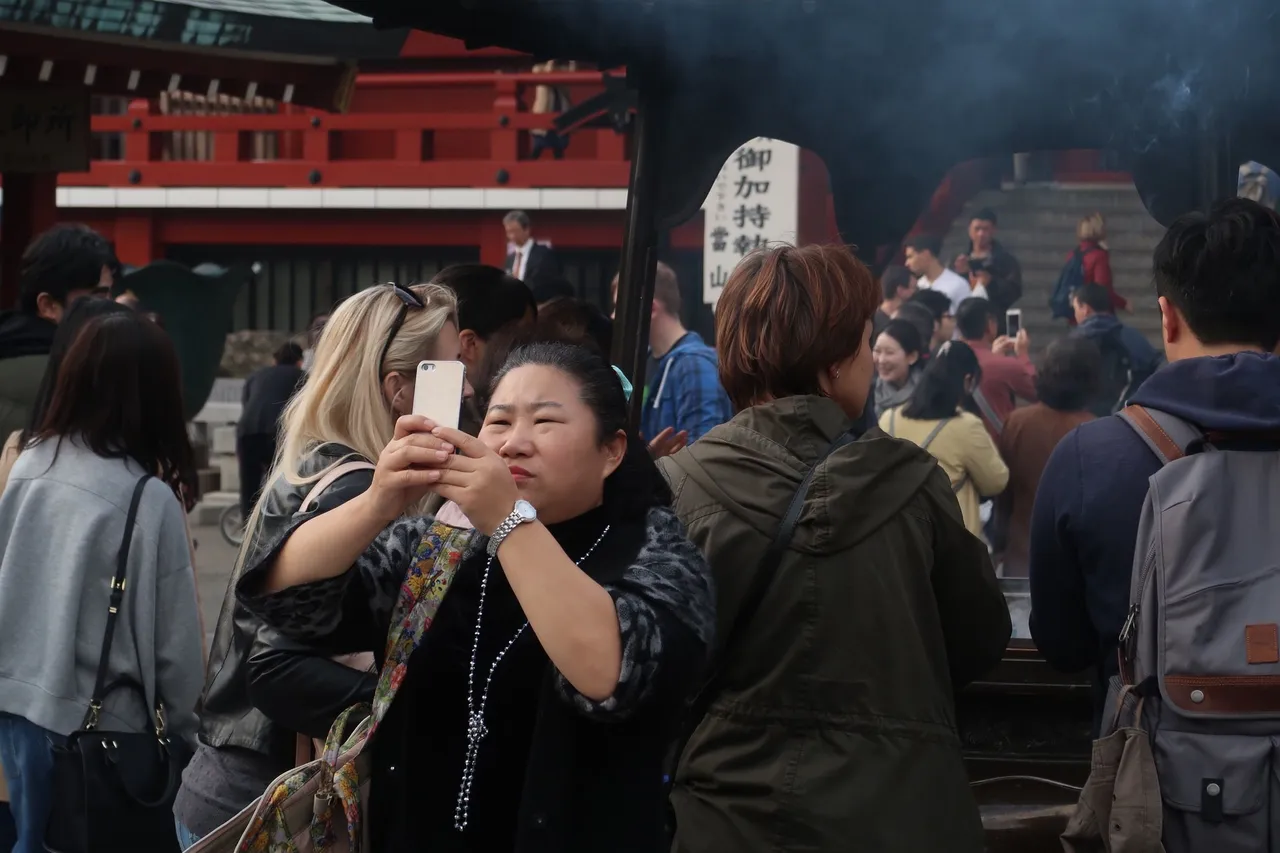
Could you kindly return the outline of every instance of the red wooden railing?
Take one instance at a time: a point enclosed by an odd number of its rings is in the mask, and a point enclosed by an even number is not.
[[[285,107],[267,114],[161,114],[155,102],[133,101],[124,115],[96,115],[91,122],[94,133],[118,137],[122,144],[101,149],[122,151],[119,159],[94,159],[88,172],[60,175],[60,184],[77,186],[330,187],[626,187],[628,178],[625,137],[610,128],[585,128],[572,134],[565,161],[556,162],[547,151],[542,160],[530,160],[530,130],[551,128],[554,115],[527,112],[537,85],[554,85],[570,91],[577,103],[603,89],[600,72],[558,72],[554,73],[408,73],[360,75],[351,113],[336,114]],[[175,134],[204,134],[201,144],[183,147],[195,157],[175,150]]]
[[[567,187],[626,188],[629,174],[626,138],[608,127],[580,129],[573,134],[564,161],[530,159],[531,130],[550,128],[554,116],[529,112],[537,85],[562,87],[576,104],[603,90],[603,74],[594,70],[569,72],[412,72],[368,73],[358,76],[351,113],[337,114],[262,103],[238,104],[224,97],[211,102],[199,96],[169,96],[170,103],[132,101],[124,114],[93,116],[92,128],[101,144],[88,172],[59,176],[62,185],[130,187],[471,187],[490,188]],[[1100,173],[1095,152],[1062,152],[1055,161],[1055,173],[1063,180],[1112,180],[1116,176]]]

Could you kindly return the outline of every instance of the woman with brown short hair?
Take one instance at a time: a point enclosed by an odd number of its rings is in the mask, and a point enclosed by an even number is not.
[[[779,247],[749,255],[730,276],[716,309],[719,376],[738,413],[661,466],[673,487],[676,510],[711,565],[717,588],[717,636],[710,680],[694,713],[697,725],[679,757],[672,796],[678,852],[795,850],[976,853],[983,848],[981,822],[968,786],[956,729],[954,692],[998,663],[1010,634],[1010,620],[986,550],[966,529],[947,478],[930,455],[875,428],[860,436],[850,430],[863,414],[874,374],[870,338],[879,292],[872,273],[844,247]]]

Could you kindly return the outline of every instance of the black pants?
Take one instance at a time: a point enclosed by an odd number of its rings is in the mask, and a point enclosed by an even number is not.
[[[240,500],[243,517],[247,521],[272,464],[276,448],[274,435],[245,435],[237,437],[237,452],[240,482]]]

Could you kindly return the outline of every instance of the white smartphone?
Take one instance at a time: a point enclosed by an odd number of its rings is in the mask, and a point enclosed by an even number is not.
[[[1006,313],[1006,318],[1007,336],[1016,338],[1022,328],[1022,313],[1021,309],[1009,309]]]
[[[465,365],[459,361],[428,361],[420,362],[417,372],[412,411],[414,415],[425,416],[441,426],[458,430],[465,382]]]

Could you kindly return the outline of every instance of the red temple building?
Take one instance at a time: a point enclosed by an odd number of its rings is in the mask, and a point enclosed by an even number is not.
[[[555,114],[531,111],[537,84],[553,85],[576,105],[606,91],[609,73],[591,70],[533,73],[531,57],[501,49],[466,50],[460,41],[421,32],[379,33],[352,28],[358,39],[333,37],[332,28],[360,26],[358,17],[328,6],[332,20],[307,23],[320,30],[292,46],[310,55],[261,59],[249,50],[187,49],[150,41],[142,52],[66,30],[42,43],[28,32],[32,24],[0,22],[0,50],[9,60],[0,88],[14,81],[75,84],[93,97],[92,154],[85,167],[66,168],[37,175],[4,175],[5,211],[22,210],[25,224],[5,228],[6,253],[54,220],[86,222],[114,241],[121,261],[135,266],[166,257],[190,264],[258,262],[260,272],[237,303],[236,328],[296,331],[339,298],[374,281],[422,279],[449,263],[469,261],[502,264],[508,250],[500,219],[514,208],[530,213],[536,238],[555,245],[570,279],[582,296],[605,307],[621,244],[629,170],[627,133],[605,119],[574,129],[563,160],[531,157],[531,131],[551,127]],[[806,241],[837,239],[822,160],[804,151],[800,166],[798,239]],[[689,290],[688,304],[700,304],[702,223],[699,216],[672,231],[664,252]],[[918,227],[945,229],[980,185],[979,170],[960,168],[944,184]],[[1057,154],[1055,168],[1080,180],[1115,180],[1100,172],[1092,152]],[[169,5],[209,16],[216,7],[244,8],[238,0],[189,0]],[[359,60],[359,74],[340,60],[319,58],[339,51]],[[254,7],[295,6],[308,0],[276,0]],[[55,80],[40,78],[45,61],[53,61]],[[691,319],[699,326],[709,320],[709,309]]]

